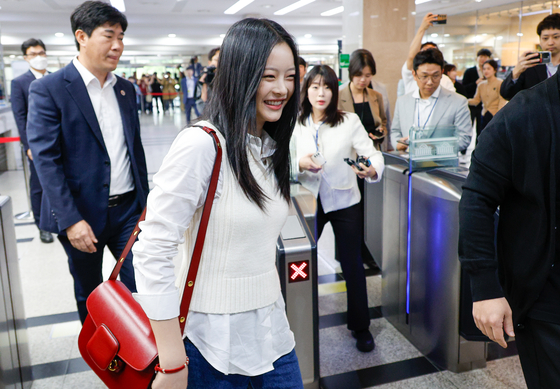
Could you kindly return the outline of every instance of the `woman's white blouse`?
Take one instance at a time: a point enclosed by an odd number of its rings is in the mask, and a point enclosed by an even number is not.
[[[358,155],[364,156],[369,159],[378,174],[374,179],[366,178],[367,183],[377,182],[381,179],[384,168],[384,159],[382,153],[374,148],[373,143],[367,132],[364,128],[358,116],[354,113],[345,112],[345,117],[343,122],[333,128],[327,124],[315,124],[307,119],[305,126],[298,122],[294,130],[293,139],[297,152],[297,166],[299,166],[299,159],[319,150],[327,162],[317,174],[308,171],[300,172],[298,178],[299,182],[316,196],[320,196],[323,208],[326,213],[346,208],[356,204],[360,202],[361,197],[357,183],[356,175],[352,169],[343,159],[348,158],[355,160]]]
[[[191,221],[196,210],[204,204],[216,155],[214,143],[211,137],[200,128],[189,128],[179,133],[164,160],[160,169],[153,179],[155,186],[149,195],[147,204],[148,210],[145,221],[140,224],[142,230],[139,240],[133,247],[136,282],[138,292],[134,296],[151,320],[165,320],[178,317],[180,301],[183,291],[177,289],[173,260],[178,253],[178,245],[184,242],[184,234]],[[289,327],[282,294],[276,302],[266,307],[236,314],[211,314],[189,311],[185,334],[214,368],[225,374],[259,375],[274,369],[272,363],[295,348],[294,336]],[[276,147],[274,140],[264,130],[262,139],[249,135],[249,151],[255,159],[265,166],[269,165]],[[214,200],[218,199],[222,191],[223,182],[220,177]],[[224,157],[219,177],[228,161]]]

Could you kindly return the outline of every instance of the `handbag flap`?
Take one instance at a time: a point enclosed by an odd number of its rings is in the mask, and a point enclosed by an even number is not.
[[[96,330],[88,342],[86,348],[91,358],[100,370],[106,370],[117,354],[119,349],[119,343],[115,337],[105,325],[100,325]]]
[[[106,326],[108,330],[114,337],[118,345],[117,355],[128,365],[139,372],[147,368],[157,358],[157,349],[155,340],[149,320],[139,303],[134,299],[131,293],[123,283],[117,280],[110,280],[102,283],[91,293],[87,300],[88,313],[96,327]]]

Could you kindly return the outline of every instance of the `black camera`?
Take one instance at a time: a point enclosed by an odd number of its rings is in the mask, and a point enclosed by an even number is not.
[[[436,20],[432,22],[434,26],[435,25],[447,24],[447,15],[445,14],[438,14]]]
[[[549,51],[540,51],[539,50],[538,55],[539,56],[535,57],[540,59],[540,63],[545,63],[543,64],[550,63],[551,61],[551,52]]]
[[[216,67],[214,66],[208,66],[204,72],[202,73],[207,75],[204,81],[206,84],[210,84],[215,76]]]
[[[358,156],[357,160],[355,161],[351,159],[347,158],[344,158],[344,161],[350,166],[355,166],[358,170],[363,171],[359,164],[362,163],[367,167],[369,167],[371,164],[369,160],[363,156]]]

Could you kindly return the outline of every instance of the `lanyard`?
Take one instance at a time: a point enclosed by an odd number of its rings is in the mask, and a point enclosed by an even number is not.
[[[437,104],[439,97],[437,97],[435,102],[432,107],[427,119],[426,120],[422,129],[426,129],[425,128]],[[416,100],[416,104],[418,116],[418,121],[417,123],[419,128],[420,126],[420,111],[419,100],[418,97]]]
[[[365,109],[365,105],[368,101],[367,100],[367,95],[365,87],[363,90],[363,98],[362,107],[360,115],[360,118],[363,125],[363,117]],[[349,83],[348,89],[349,87],[350,94],[354,105],[355,103],[356,105],[353,95],[351,88],[351,85]],[[372,115],[373,117],[373,112]]]
[[[550,68],[547,64],[546,66],[548,78],[552,77],[554,74],[550,69]],[[558,69],[557,66],[556,69]]]
[[[324,124],[324,120],[323,122],[321,122],[319,126],[316,127],[316,133],[315,137],[316,151],[319,151],[318,146],[318,134],[320,127]],[[308,122],[310,127],[315,125],[316,124],[311,121],[311,115],[309,115],[308,118]]]

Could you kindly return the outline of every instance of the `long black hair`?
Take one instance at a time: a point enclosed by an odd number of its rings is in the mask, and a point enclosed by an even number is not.
[[[271,169],[273,169],[277,180],[279,191],[286,201],[290,202],[290,179],[289,143],[297,117],[299,108],[299,78],[298,53],[293,37],[276,22],[266,19],[247,18],[235,23],[227,32],[220,49],[219,69],[212,83],[213,90],[202,117],[216,126],[225,139],[229,163],[245,195],[264,210],[267,197],[255,179],[250,170],[247,153],[247,133],[256,133],[257,125],[256,97],[270,53],[275,46],[282,43],[287,44],[292,51],[295,71],[294,88],[293,94],[283,109],[280,119],[275,122],[266,122],[263,129],[275,140],[277,148],[273,155]]]
[[[298,121],[303,125],[312,112],[312,106],[308,98],[308,90],[317,76],[321,77],[325,85],[328,86],[332,93],[331,101],[325,110],[325,117],[324,122],[334,127],[339,124],[344,120],[344,115],[343,111],[338,110],[338,79],[336,74],[332,68],[326,65],[315,65],[306,76],[304,80],[304,84],[302,89],[301,102],[301,113]]]

